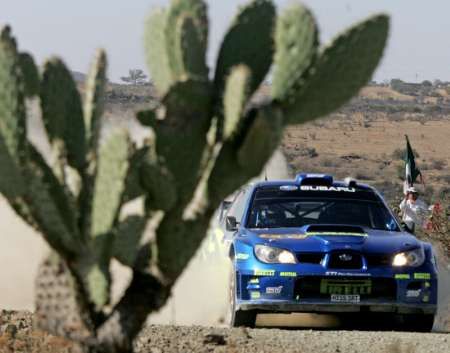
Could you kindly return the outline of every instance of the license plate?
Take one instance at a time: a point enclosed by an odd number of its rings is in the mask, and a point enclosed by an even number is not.
[[[331,302],[342,303],[359,303],[360,301],[360,296],[358,295],[346,295],[332,294],[331,297]]]

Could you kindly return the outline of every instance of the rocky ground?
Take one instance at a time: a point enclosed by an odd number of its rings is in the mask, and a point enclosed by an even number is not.
[[[145,329],[136,343],[136,352],[165,353],[191,352],[226,353],[261,353],[265,352],[302,353],[310,352],[319,353],[360,353],[417,353],[421,352],[436,353],[450,352],[450,335],[435,333],[386,332],[378,331],[323,331],[306,329],[301,330],[261,329],[237,329],[217,328],[196,326],[152,325]],[[78,350],[72,343],[56,337],[51,336],[33,329],[32,316],[29,312],[13,312],[1,311],[0,316],[0,353],[20,352],[33,353],[74,353]]]

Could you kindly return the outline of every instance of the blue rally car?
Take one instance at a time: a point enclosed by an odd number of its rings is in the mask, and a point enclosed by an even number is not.
[[[317,174],[300,174],[294,180],[261,182],[242,188],[237,194],[224,217],[225,238],[230,244],[229,253],[233,266],[230,284],[231,326],[254,326],[257,313],[324,312],[342,313],[357,312],[389,313],[401,318],[400,322],[419,331],[431,331],[437,306],[437,269],[436,260],[431,244],[421,241],[403,229],[378,192],[372,187],[349,180],[342,182],[334,181],[332,176]]]

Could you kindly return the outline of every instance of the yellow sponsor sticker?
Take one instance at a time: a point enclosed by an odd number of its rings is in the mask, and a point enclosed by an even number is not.
[[[236,259],[239,260],[247,260],[249,258],[249,254],[241,253],[237,253],[236,255]]]
[[[297,273],[295,272],[280,272],[280,276],[285,277],[296,277],[297,275]]]
[[[395,274],[395,279],[404,280],[408,280],[410,279],[410,275],[408,274]]]
[[[250,292],[250,295],[251,299],[259,299],[261,295],[260,296],[260,292],[259,292],[254,291]]]
[[[431,274],[429,273],[414,273],[414,279],[420,279],[427,280],[431,279]]]
[[[254,270],[254,275],[257,276],[274,276],[275,274],[275,270]]]

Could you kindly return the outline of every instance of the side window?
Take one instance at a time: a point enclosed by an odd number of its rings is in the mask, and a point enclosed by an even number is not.
[[[229,216],[234,216],[238,222],[241,222],[243,216],[244,210],[246,204],[247,196],[247,190],[244,189],[240,191],[235,200],[231,206],[227,214]]]

